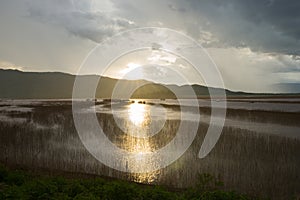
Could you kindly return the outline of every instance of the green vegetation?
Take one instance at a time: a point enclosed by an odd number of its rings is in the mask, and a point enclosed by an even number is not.
[[[223,191],[218,187],[221,187],[222,183],[213,177],[207,174],[199,175],[199,183],[194,188],[190,188],[184,191],[178,192],[171,191],[159,186],[147,186],[130,182],[111,180],[106,180],[101,178],[79,179],[69,179],[61,177],[53,177],[32,175],[26,172],[17,170],[10,170],[0,165],[0,199],[40,199],[44,200],[49,199],[77,199],[89,199],[124,200],[128,199],[145,200],[159,200],[168,199],[172,200],[177,199],[181,200],[188,199],[203,200],[201,199],[216,200],[241,200],[254,199],[234,192]]]

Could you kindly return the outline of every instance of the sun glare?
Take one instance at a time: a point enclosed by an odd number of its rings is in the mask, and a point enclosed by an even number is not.
[[[143,125],[141,124],[145,121],[146,109],[145,111],[145,106],[144,104],[134,103],[132,105],[131,103],[128,111],[129,118],[132,123],[137,126]]]
[[[141,66],[142,65],[135,63],[131,62],[127,64],[125,69],[121,70],[121,73],[124,74],[125,74]]]

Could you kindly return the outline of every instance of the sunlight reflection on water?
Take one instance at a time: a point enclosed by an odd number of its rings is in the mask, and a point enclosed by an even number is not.
[[[124,149],[135,154],[135,161],[139,164],[138,168],[145,168],[147,163],[143,162],[144,156],[154,151],[153,145],[151,145],[149,137],[146,137],[150,129],[151,121],[152,123],[151,116],[151,111],[149,106],[142,103],[135,102],[130,104],[127,108],[128,114],[128,118],[131,123],[127,123],[127,128],[126,139],[124,140],[122,145]],[[159,173],[158,171],[147,173],[138,173],[133,175],[134,180],[138,182],[146,182],[150,183],[155,181]],[[141,137],[135,137],[139,135]]]
[[[147,116],[148,113],[146,111],[145,106],[146,105],[137,103],[133,103],[129,105],[128,113],[130,121],[134,124],[134,125],[139,126],[143,125]]]

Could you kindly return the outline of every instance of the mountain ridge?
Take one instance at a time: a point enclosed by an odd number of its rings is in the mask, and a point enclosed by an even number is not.
[[[220,88],[208,87],[196,84],[179,86],[175,84],[162,84],[144,80],[134,80],[116,79],[104,76],[94,75],[96,74],[86,75],[78,75],[78,76],[62,72],[28,72],[12,69],[0,69],[0,98],[11,99],[68,99],[72,98],[73,87],[76,76],[86,85],[86,89],[88,90],[89,85],[100,79],[96,92],[95,98],[111,98],[116,83],[119,82],[123,88],[117,96],[120,98],[126,95],[126,90],[134,88],[142,84],[143,85],[132,94],[131,98],[157,98],[161,99],[174,98],[187,98],[191,97],[187,89],[192,87],[197,97],[205,97],[209,96],[209,91],[218,94],[222,89]],[[239,91],[232,91],[225,88],[226,96],[267,95],[271,95],[273,94],[261,93],[251,93]],[[177,97],[175,95],[172,91],[176,91]]]

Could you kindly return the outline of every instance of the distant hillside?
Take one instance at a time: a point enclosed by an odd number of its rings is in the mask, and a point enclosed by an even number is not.
[[[56,98],[72,98],[73,85],[76,76],[70,74],[55,72],[45,72],[41,73],[35,72],[23,72],[16,70],[6,70],[0,69],[0,98],[22,99],[41,98],[51,99]],[[165,85],[157,84],[143,80],[119,80],[106,77],[102,77],[99,82],[96,94],[96,98],[111,98],[112,92],[117,82],[120,81],[120,85],[125,89],[121,91],[125,94],[128,88],[134,88],[141,83],[146,84],[135,91],[131,98],[175,98],[175,96]],[[171,85],[167,86],[178,93],[180,98],[187,98],[191,96],[187,92],[188,85],[183,86]],[[208,96],[208,88],[200,85],[191,85],[197,96]],[[87,86],[100,78],[100,76],[94,75],[84,75],[79,77]],[[231,96],[242,95],[252,95],[248,93],[238,92],[226,91],[227,95]],[[218,88],[212,88],[212,91],[218,91]]]
[[[278,88],[279,91],[285,91],[287,93],[296,93],[300,94],[300,83],[281,83],[279,84],[274,84],[273,86],[274,88]]]

